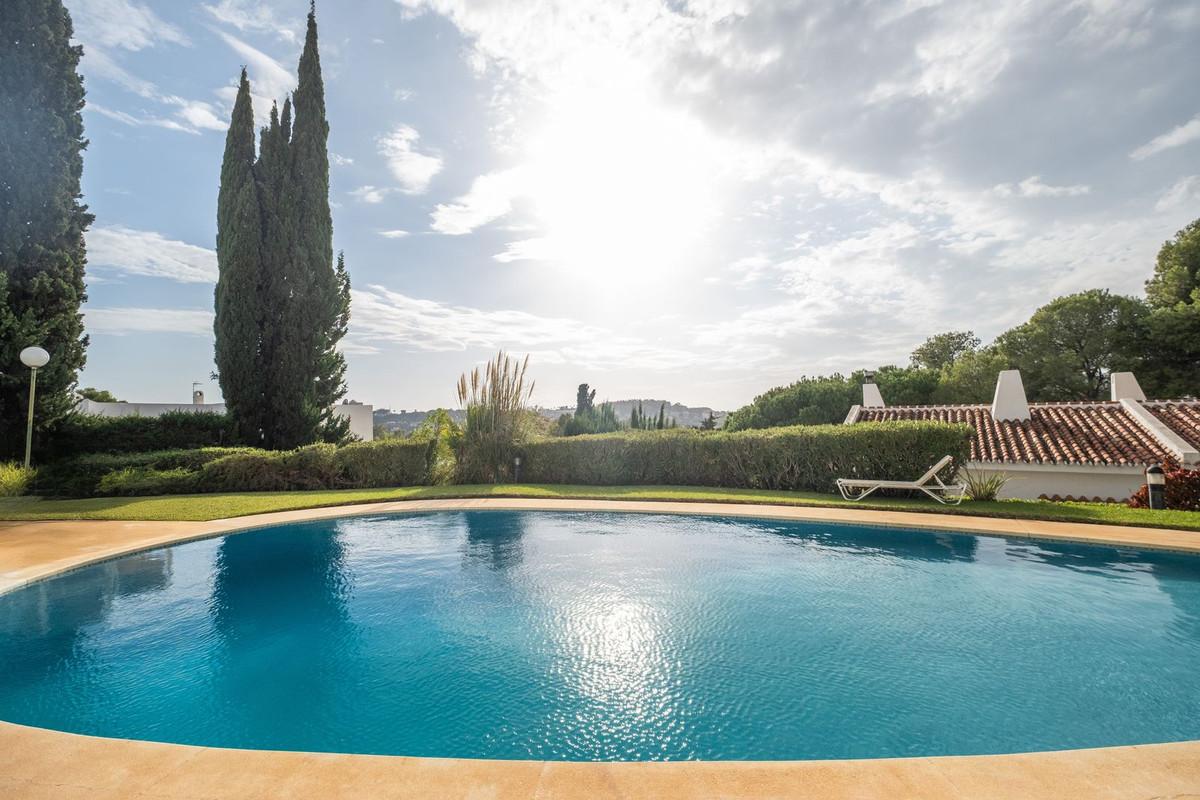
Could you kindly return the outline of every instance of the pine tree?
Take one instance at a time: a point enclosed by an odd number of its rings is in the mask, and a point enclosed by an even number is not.
[[[249,82],[244,68],[226,140],[218,202],[217,254],[219,275],[215,291],[215,358],[220,386],[228,411],[236,422],[240,438],[247,443],[259,444],[268,418],[264,405],[261,331],[263,326],[263,243],[260,193],[255,173],[255,132]]]
[[[661,430],[665,429],[665,402],[660,407],[656,425],[656,429]]]
[[[18,360],[21,349],[35,344],[48,350],[52,360],[39,371],[35,418],[41,430],[72,410],[77,372],[84,365],[86,344],[80,307],[86,298],[84,281],[85,253],[83,234],[94,218],[79,201],[83,150],[88,146],[83,134],[84,87],[77,69],[83,48],[69,44],[74,29],[61,0],[3,0],[0,4],[0,342],[0,455],[17,453],[23,446],[30,372]]]

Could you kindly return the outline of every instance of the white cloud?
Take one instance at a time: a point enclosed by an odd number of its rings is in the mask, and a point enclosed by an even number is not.
[[[217,260],[215,251],[176,240],[169,239],[156,232],[137,230],[121,226],[96,226],[86,234],[89,268],[104,268],[120,274],[159,277],[184,283],[213,283],[217,277]]]
[[[214,313],[210,310],[166,309],[131,307],[97,307],[85,306],[83,312],[86,330],[94,334],[122,335],[152,333],[159,334],[177,333],[186,335],[213,336]]]
[[[177,97],[165,98],[165,102],[178,107],[177,116],[185,122],[188,127],[194,131],[209,130],[222,132],[228,129],[228,124],[222,116],[222,112],[213,105],[207,102],[190,100]]]
[[[1040,176],[1035,175],[1016,183],[1000,184],[994,187],[993,191],[999,196],[1004,197],[1018,196],[1023,197],[1056,197],[1085,195],[1090,193],[1092,187],[1085,185],[1069,185],[1057,186],[1044,183]]]
[[[92,102],[85,105],[85,111],[98,114],[132,127],[151,126],[195,134],[199,132],[191,127],[173,119],[144,114],[137,116],[121,111],[110,109],[97,103]]]
[[[515,196],[521,191],[521,172],[518,168],[477,176],[467,193],[446,204],[438,204],[433,212],[431,226],[434,231],[450,235],[460,235],[468,233],[509,213]]]
[[[80,66],[85,77],[98,77],[112,82],[135,94],[148,99],[155,99],[159,96],[157,87],[153,82],[137,77],[116,63],[112,57],[100,47],[86,46]]]
[[[398,239],[408,237],[410,234],[407,230],[395,229],[393,230],[383,230],[379,231],[379,235],[385,238],[392,239]]]
[[[342,156],[336,153],[329,153],[331,163],[336,166],[346,166],[354,164],[354,159],[352,158]]]
[[[570,364],[585,368],[608,369],[614,368],[675,370],[720,362],[720,356],[706,358],[696,353],[650,343],[571,319],[547,317],[516,310],[487,310],[414,298],[374,284],[364,289],[352,289],[353,315],[348,345],[376,347],[384,341],[415,351],[444,352],[472,350],[493,351],[500,348],[529,354],[534,361],[545,364]]]
[[[390,132],[377,139],[378,152],[386,159],[389,168],[405,194],[422,194],[427,190],[432,179],[442,170],[443,162],[439,156],[419,152],[414,148],[421,135],[411,126],[402,124],[397,126]]]
[[[493,259],[501,263],[508,263],[525,260],[542,261],[552,261],[561,258],[562,254],[552,240],[542,237],[508,242],[504,251],[494,255]]]
[[[393,190],[388,188],[382,188],[371,185],[363,185],[347,193],[360,202],[368,204],[377,204],[382,203]]]
[[[1200,203],[1200,175],[1192,175],[1180,179],[1158,199],[1155,205],[1155,210],[1161,212],[1171,211],[1188,205]]]
[[[297,33],[279,21],[272,8],[261,3],[250,3],[245,0],[221,0],[216,5],[208,4],[203,5],[204,10],[219,22],[230,25],[243,32],[263,32],[273,34],[279,38],[290,43],[299,42]]]
[[[71,12],[78,38],[89,45],[103,47],[116,47],[132,51],[137,51],[163,43],[186,45],[191,43],[179,28],[164,21],[147,6],[128,0],[78,0],[71,4]]]
[[[265,105],[269,110],[270,99],[280,100],[296,87],[297,79],[292,73],[273,58],[238,38],[219,30],[218,35],[225,41],[227,45],[246,61],[247,70],[255,96],[255,106]],[[268,99],[263,103],[259,97]],[[266,109],[259,109],[260,113]]]
[[[1166,150],[1187,144],[1200,138],[1200,115],[1197,115],[1187,122],[1155,138],[1131,152],[1130,157],[1135,160],[1143,160]]]

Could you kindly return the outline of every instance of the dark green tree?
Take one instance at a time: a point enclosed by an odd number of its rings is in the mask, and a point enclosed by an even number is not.
[[[912,366],[941,371],[950,366],[962,356],[975,351],[979,348],[981,341],[972,331],[951,331],[932,336],[914,350],[911,356]]]
[[[1173,308],[1181,303],[1191,304],[1200,302],[1200,219],[1197,219],[1176,234],[1175,238],[1164,243],[1158,254],[1153,275],[1146,283],[1147,300],[1153,308]]]
[[[310,9],[296,92],[280,109],[273,107],[255,158],[249,84],[244,73],[228,138],[218,208],[218,251],[221,274],[217,288],[216,353],[221,387],[244,440],[273,449],[291,448],[318,440],[337,441],[348,437],[348,421],[334,414],[334,405],[345,396],[345,360],[338,347],[347,330],[350,310],[350,283],[343,256],[334,265],[329,190],[328,133],[314,9]]]
[[[1000,335],[994,345],[1011,366],[1021,370],[1026,391],[1031,400],[1101,400],[1107,391],[1109,374],[1114,371],[1136,370],[1145,352],[1148,309],[1144,302],[1136,298],[1115,295],[1106,290],[1094,289],[1058,298],[1036,310],[1029,321]]]
[[[256,171],[255,132],[249,81],[243,68],[226,141],[218,200],[217,248],[218,278],[215,290],[215,363],[223,397],[241,440],[253,444],[260,444],[268,416],[264,394],[264,359],[270,357],[263,350],[265,268],[263,246],[263,215]]]
[[[113,403],[122,402],[114,395],[110,391],[98,389],[91,387],[86,387],[78,390],[78,394],[81,398],[95,402],[106,403]]]
[[[709,415],[702,420],[699,429],[703,431],[712,431],[717,428],[717,424],[714,412],[710,411]]]
[[[38,372],[36,420],[41,430],[68,414],[75,403],[74,389],[79,369],[84,365],[86,344],[80,307],[86,298],[84,281],[85,257],[84,232],[94,218],[80,201],[82,158],[87,142],[83,135],[84,87],[77,69],[83,48],[71,45],[72,21],[61,0],[5,0],[0,3],[0,455],[13,455],[23,447],[30,373],[18,360],[21,349],[35,344],[48,350],[52,360]]]
[[[338,347],[349,319],[349,281],[342,261],[340,270],[334,266],[329,186],[328,126],[314,7],[310,4],[305,43],[299,63],[297,88],[294,95],[295,123],[291,126],[290,171],[294,226],[293,301],[283,311],[283,327],[292,338],[290,344],[294,357],[297,369],[291,377],[302,401],[280,399],[278,407],[288,407],[283,419],[294,419],[294,426],[280,427],[276,438],[284,447],[311,441],[314,433],[331,440],[345,431],[330,430],[339,426],[331,414],[332,405],[345,396],[345,360]]]
[[[589,392],[589,384],[583,383],[578,386],[575,416],[582,416],[590,413],[593,409],[596,390],[592,389]]]
[[[1158,254],[1153,275],[1146,283],[1147,298],[1152,308],[1147,325],[1146,362],[1140,376],[1144,390],[1152,396],[1163,397],[1193,396],[1200,392],[1200,218],[1176,234],[1175,238],[1165,243]]]

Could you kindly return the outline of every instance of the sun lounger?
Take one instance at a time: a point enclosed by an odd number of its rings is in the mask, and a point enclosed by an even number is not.
[[[945,484],[937,477],[938,473],[952,461],[952,457],[947,455],[915,481],[862,480],[858,479],[839,479],[835,482],[844,499],[852,501],[862,500],[879,489],[903,489],[923,492],[940,503],[957,505],[964,499],[966,488],[963,484]]]

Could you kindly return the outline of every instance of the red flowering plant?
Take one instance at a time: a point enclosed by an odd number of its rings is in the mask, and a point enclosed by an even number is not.
[[[1186,469],[1176,463],[1168,463],[1163,465],[1165,476],[1164,498],[1166,509],[1177,510],[1200,511],[1200,469]],[[1149,508],[1147,485],[1143,485],[1128,499],[1128,506],[1136,508]]]

